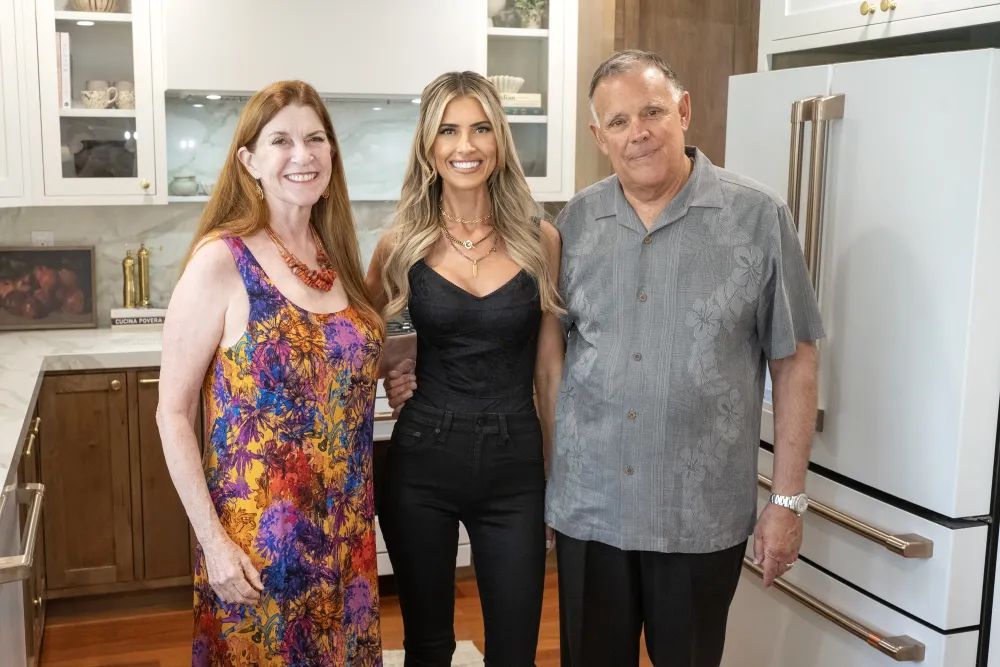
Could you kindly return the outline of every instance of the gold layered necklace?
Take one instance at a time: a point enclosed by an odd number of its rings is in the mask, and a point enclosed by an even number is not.
[[[465,252],[474,249],[480,244],[491,237],[495,237],[495,229],[491,229],[489,233],[476,241],[466,240],[465,242],[461,242],[450,233],[447,228],[442,226],[441,230],[443,235],[449,242],[456,252],[472,264],[472,275],[474,279],[478,277],[478,264],[496,251],[498,247],[499,238],[495,238],[491,247],[484,255],[477,257],[471,256]]]
[[[443,218],[449,222],[459,223],[464,226],[473,227],[484,221],[491,219],[493,215],[492,211],[485,215],[478,218],[470,219],[465,219],[457,216],[453,216],[444,210],[443,203],[439,201],[439,210]]]

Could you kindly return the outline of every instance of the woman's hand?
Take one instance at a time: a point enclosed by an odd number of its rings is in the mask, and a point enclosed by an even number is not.
[[[227,603],[256,604],[264,587],[259,574],[246,553],[228,536],[223,536],[209,546],[203,545],[206,567],[210,584],[221,600]]]

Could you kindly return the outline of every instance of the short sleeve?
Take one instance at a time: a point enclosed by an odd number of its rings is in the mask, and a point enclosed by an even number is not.
[[[816,298],[806,266],[804,256],[792,223],[790,212],[785,205],[777,205],[777,222],[774,232],[769,235],[769,246],[766,251],[763,281],[757,311],[757,330],[761,347],[767,359],[780,359],[791,355],[795,352],[797,343],[822,339],[825,335]]]

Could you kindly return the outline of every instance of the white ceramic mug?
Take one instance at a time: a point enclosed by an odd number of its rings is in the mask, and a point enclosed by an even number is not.
[[[81,100],[85,108],[98,109],[104,109],[114,104],[118,97],[118,90],[112,86],[105,89],[89,89],[81,91]]]
[[[114,82],[113,86],[120,92],[134,92],[134,84],[130,81],[125,80]]]
[[[84,90],[93,91],[105,90],[109,88],[109,82],[105,80],[89,80],[85,82]]]
[[[117,108],[122,109],[135,109],[135,92],[130,90],[125,91],[119,90],[117,94],[116,103]]]

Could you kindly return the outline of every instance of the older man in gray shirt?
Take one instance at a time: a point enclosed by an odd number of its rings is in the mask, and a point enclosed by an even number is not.
[[[560,284],[567,311],[567,347],[547,494],[546,521],[557,533],[563,665],[636,666],[640,633],[644,628],[647,649],[656,666],[717,666],[721,659],[728,611],[736,586],[748,537],[753,532],[755,559],[762,563],[767,585],[794,563],[801,541],[804,481],[815,418],[816,340],[824,337],[820,316],[788,210],[777,196],[755,182],[712,165],[702,152],[683,143],[691,115],[690,98],[667,63],[653,53],[629,51],[616,54],[598,68],[591,83],[592,129],[600,149],[610,158],[615,174],[574,196],[556,220],[564,244]],[[756,467],[766,363],[774,386],[775,461],[773,501],[756,518]]]

